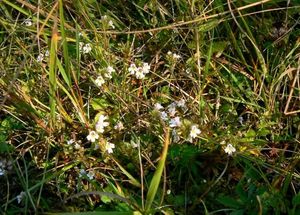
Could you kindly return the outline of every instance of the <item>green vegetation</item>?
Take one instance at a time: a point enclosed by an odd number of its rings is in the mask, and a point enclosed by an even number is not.
[[[280,0],[217,0],[213,1],[191,0],[137,0],[133,1],[117,0],[44,0],[1,0],[0,8],[0,214],[109,214],[123,215],[156,214],[300,214],[299,154],[300,114],[300,4],[299,0],[284,1]]]

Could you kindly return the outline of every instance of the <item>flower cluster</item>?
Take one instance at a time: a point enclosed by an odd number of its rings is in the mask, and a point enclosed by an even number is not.
[[[92,48],[90,43],[88,43],[84,44],[83,42],[79,42],[79,48],[80,52],[84,53],[82,54],[86,54],[90,52],[91,52]]]
[[[109,126],[109,122],[107,122],[105,121],[109,118],[106,116],[101,114],[98,119],[97,124],[96,122],[95,129],[97,131],[90,131],[88,137],[87,135],[87,140],[94,142],[98,139],[99,139],[99,134],[97,133],[104,133],[104,131],[105,127]],[[107,151],[109,153],[113,153],[113,149],[115,148],[115,145],[107,141],[105,145],[105,151]],[[97,144],[96,143],[95,149],[98,149],[99,145]]]
[[[186,108],[185,100],[181,98],[181,100],[174,102],[167,106],[166,110],[164,110],[164,108],[160,103],[156,103],[154,106],[154,110],[158,111],[162,120],[168,122],[170,128],[173,128],[172,132],[172,136],[173,136],[175,142],[179,141],[179,137],[177,133],[176,128],[178,128],[182,126],[182,124],[181,120],[179,116],[177,116],[177,108],[182,108],[180,109],[185,110]],[[191,125],[188,139],[190,142],[200,134],[201,132],[197,125]]]
[[[36,62],[42,62],[44,59],[44,57],[48,57],[50,54],[48,50],[46,50],[45,53],[41,53],[37,56],[36,60],[38,61]]]
[[[83,150],[83,148],[78,142],[74,142],[76,141],[72,139],[68,140],[67,139],[67,144],[69,147],[73,147],[77,150]],[[80,140],[79,142],[81,142]]]
[[[181,57],[181,56],[175,53],[173,53],[170,51],[168,51],[167,54],[168,56],[175,60],[179,60]]]
[[[129,71],[131,75],[136,75],[134,76],[138,79],[144,79],[146,74],[148,74],[150,71],[150,65],[147,63],[142,63],[142,66],[138,67],[137,68],[136,64],[132,63],[128,69],[128,71]]]
[[[87,173],[86,170],[82,169],[80,169],[79,174],[80,179],[82,177],[86,177],[90,180],[93,180],[95,175],[95,172],[91,170]]]
[[[109,66],[105,69],[104,77],[102,75],[99,75],[95,81],[95,84],[99,87],[100,87],[105,83],[105,79],[104,78],[105,76],[105,78],[110,79],[112,78],[112,74],[116,72],[116,70],[111,66]]]

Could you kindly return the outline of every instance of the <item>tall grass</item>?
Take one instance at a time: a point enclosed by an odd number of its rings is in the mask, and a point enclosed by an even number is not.
[[[299,129],[299,3],[295,1],[222,1],[185,1],[181,0],[161,1],[95,1],[79,0],[75,1],[3,0],[0,4],[0,91],[0,183],[0,214],[29,213],[67,214],[71,213],[128,214],[295,214],[299,213],[298,173],[297,168]]]

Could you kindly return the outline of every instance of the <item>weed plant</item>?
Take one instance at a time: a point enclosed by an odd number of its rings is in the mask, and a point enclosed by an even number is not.
[[[117,0],[14,0],[0,0],[0,206],[1,214],[185,214],[300,214],[299,154],[300,108],[299,80],[300,64],[300,25],[299,21],[300,2],[296,0],[287,1],[279,0],[216,0],[212,1],[190,0],[137,0],[133,1]]]

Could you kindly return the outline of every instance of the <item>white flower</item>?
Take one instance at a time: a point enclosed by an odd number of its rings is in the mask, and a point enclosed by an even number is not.
[[[145,74],[143,72],[141,68],[138,68],[135,73],[136,78],[139,79],[144,79],[145,78]]]
[[[92,142],[95,142],[97,138],[98,140],[99,136],[95,131],[90,131],[89,135],[87,137],[88,140]]]
[[[176,113],[176,103],[175,102],[171,103],[168,107],[168,112],[172,118],[173,117],[174,117]]]
[[[4,175],[6,172],[4,169],[0,168],[0,176]]]
[[[74,145],[74,147],[77,151],[78,150],[82,147],[77,143]]]
[[[26,19],[24,22],[25,26],[29,27],[33,25],[31,24],[33,24],[31,19]]]
[[[105,16],[101,16],[102,21],[103,20],[106,20],[108,18],[107,15],[103,15]]]
[[[191,126],[190,137],[193,138],[197,137],[197,135],[199,135],[201,133],[200,128],[199,130],[197,125],[193,125]]]
[[[122,122],[120,120],[114,127],[115,130],[119,130],[120,131],[124,129],[124,126]]]
[[[115,28],[114,24],[112,20],[109,20],[108,24],[112,29],[116,29]]]
[[[84,177],[82,176],[86,175],[86,171],[84,169],[80,169],[79,176],[80,177]]]
[[[107,142],[105,148],[105,150],[109,153],[113,153],[113,149],[115,148],[115,144]]]
[[[44,57],[44,54],[40,53],[37,58],[37,60],[36,58],[37,62],[39,62],[43,61]]]
[[[158,111],[164,108],[163,107],[160,103],[157,103],[154,105],[154,109]]]
[[[129,65],[131,66],[128,68],[128,72],[129,71],[131,75],[134,75],[138,69],[134,63]]]
[[[166,193],[168,194],[166,195],[170,195],[171,194],[171,190],[169,188]]]
[[[85,54],[89,53],[92,49],[91,45],[88,43],[86,44],[82,47],[82,52]]]
[[[177,103],[177,107],[185,108],[186,107],[185,104],[185,100],[183,99],[180,100],[175,103]]]
[[[79,49],[82,51],[84,44],[83,42],[79,42]]]
[[[168,55],[172,55],[172,52],[170,51],[167,52]]]
[[[236,153],[236,149],[230,144],[228,144],[224,150],[226,154],[227,153],[228,155],[232,155],[235,151]]]
[[[100,115],[97,123],[96,124],[96,131],[100,133],[103,133],[104,132],[104,128],[108,126],[109,124],[109,122],[105,122],[105,121],[108,117],[104,115]]]
[[[19,204],[20,204],[22,200],[26,195],[26,193],[22,191],[16,198],[17,198],[18,205]]]
[[[46,50],[45,54],[43,54],[47,57],[50,55],[49,50]]]
[[[165,111],[161,111],[163,112],[160,112],[160,116],[162,120],[167,121],[168,119],[168,115]]]
[[[89,171],[89,174],[88,172],[87,176],[90,180],[94,179],[95,174],[94,171]]]
[[[181,58],[181,56],[175,53],[173,54],[173,58],[177,60]]]
[[[131,75],[135,75],[137,79],[141,79],[145,78],[145,74],[149,73],[150,71],[150,65],[147,63],[143,63],[143,66],[141,67],[136,67],[136,66],[133,62],[133,65],[132,63],[128,69],[128,71],[129,71]]]
[[[225,145],[226,143],[224,140],[220,142],[221,145]]]
[[[176,142],[177,142],[181,139],[180,138],[176,130],[174,129],[173,128],[172,133],[173,141]]]
[[[133,148],[137,148],[138,146],[138,144],[133,141],[131,141],[131,145]]]
[[[178,117],[174,117],[176,118],[171,119],[169,124],[171,128],[172,127],[179,127],[181,124],[180,118]]]
[[[99,87],[101,87],[105,82],[105,81],[101,75],[100,76],[99,75],[95,81],[95,84]]]
[[[244,120],[242,116],[238,117],[238,121],[242,126],[243,124],[243,122]]]
[[[150,72],[150,65],[147,63],[143,63],[142,70],[141,68],[142,72],[142,73],[146,74]]]
[[[104,74],[105,77],[111,79],[112,77],[112,73],[116,71],[115,70],[113,67],[109,66],[108,66],[106,70],[108,72]]]
[[[70,145],[74,143],[75,141],[72,139],[67,141],[67,145]]]

